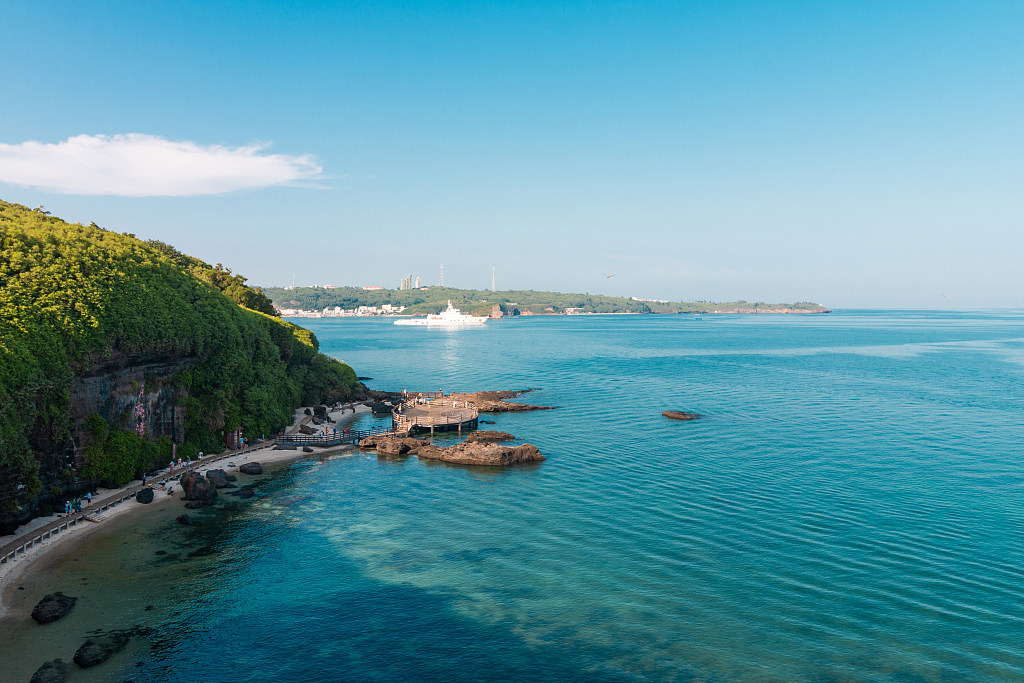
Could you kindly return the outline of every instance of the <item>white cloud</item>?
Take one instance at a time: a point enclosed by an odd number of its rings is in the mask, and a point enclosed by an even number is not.
[[[196,144],[190,141],[173,141],[155,136],[133,133],[120,135],[79,135],[55,144],[28,141],[18,144],[0,144],[0,181],[64,194],[138,196],[181,196],[219,194],[240,190],[282,185],[318,178],[323,170],[310,155],[265,154],[266,144],[235,147]]]

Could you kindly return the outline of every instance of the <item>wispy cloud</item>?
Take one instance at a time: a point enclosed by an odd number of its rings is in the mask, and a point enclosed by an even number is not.
[[[65,194],[134,196],[183,196],[218,194],[241,190],[283,185],[319,178],[323,169],[308,155],[267,154],[265,144],[236,147],[202,145],[189,141],[172,141],[156,136],[132,133],[120,135],[81,135],[53,144],[29,141],[18,144],[0,144],[0,181]]]

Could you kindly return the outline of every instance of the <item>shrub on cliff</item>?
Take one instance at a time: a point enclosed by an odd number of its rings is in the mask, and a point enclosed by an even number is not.
[[[270,433],[291,421],[293,408],[303,402],[350,398],[360,389],[352,369],[319,353],[314,335],[274,316],[268,298],[219,265],[213,267],[157,241],[146,242],[91,225],[70,224],[28,207],[0,201],[0,475],[16,470],[18,477],[0,476],[0,503],[11,503],[15,496],[39,491],[39,456],[44,454],[55,469],[69,452],[81,454],[72,442],[71,389],[75,376],[86,374],[106,359],[160,357],[188,360],[188,369],[173,379],[187,408],[185,455],[198,450],[214,450],[223,442],[222,431],[242,427],[249,435]],[[83,475],[119,482],[159,453],[133,433],[114,428],[104,436],[104,448],[85,455]]]

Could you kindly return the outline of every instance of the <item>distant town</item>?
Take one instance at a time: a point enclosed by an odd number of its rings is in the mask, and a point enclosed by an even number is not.
[[[339,306],[325,307],[320,310],[309,310],[298,308],[281,308],[275,305],[279,313],[283,317],[310,318],[357,317],[388,316],[399,315],[405,310],[406,306],[393,306],[389,304],[384,304],[380,306],[360,306],[349,309],[344,309]]]

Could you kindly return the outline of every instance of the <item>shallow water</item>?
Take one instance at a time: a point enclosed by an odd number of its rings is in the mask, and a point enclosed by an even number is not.
[[[495,426],[537,445],[549,459],[540,465],[497,471],[364,455],[298,462],[275,471],[252,501],[227,504],[190,530],[165,519],[142,519],[63,560],[60,573],[42,572],[31,590],[64,590],[82,597],[68,621],[48,626],[46,641],[25,656],[0,643],[0,660],[24,659],[25,680],[44,658],[72,656],[87,629],[142,627],[134,649],[79,680],[201,680],[246,681],[423,680],[948,681],[1024,679],[1024,420],[1024,316],[1016,312],[975,314],[856,312],[825,316],[567,317],[493,321],[480,330],[435,330],[393,326],[387,319],[308,320],[324,351],[348,361],[377,388],[423,390],[538,388],[520,400],[561,406],[559,410],[494,416]],[[659,414],[667,408],[702,412],[696,422],[671,422]]]

